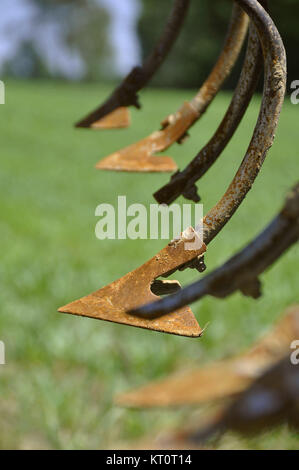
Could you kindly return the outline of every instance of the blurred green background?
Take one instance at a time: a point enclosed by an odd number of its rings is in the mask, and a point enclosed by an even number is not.
[[[58,307],[98,289],[140,265],[165,245],[165,241],[136,240],[100,241],[95,238],[95,207],[102,202],[115,204],[119,195],[127,195],[128,203],[139,202],[148,205],[153,202],[152,193],[169,179],[169,175],[115,174],[96,171],[93,165],[103,156],[145,136],[154,129],[166,114],[178,108],[182,101],[192,96],[193,91],[149,89],[143,93],[144,111],[133,111],[132,127],[124,131],[82,131],[73,129],[72,124],[80,115],[106,96],[110,88],[96,84],[73,84],[51,81],[8,81],[6,85],[6,105],[1,107],[0,124],[1,131],[0,218],[1,248],[0,278],[1,290],[0,339],[6,343],[6,366],[0,366],[0,448],[40,448],[65,449],[116,448],[136,445],[136,441],[150,438],[169,428],[178,428],[199,414],[196,408],[187,408],[143,412],[123,409],[112,405],[115,394],[177,371],[189,369],[240,351],[266,331],[288,306],[298,301],[298,246],[294,247],[263,276],[263,297],[257,301],[235,294],[224,301],[207,298],[191,306],[201,326],[209,325],[202,339],[181,338],[57,313]],[[298,134],[298,108],[286,99],[275,143],[251,192],[237,214],[210,246],[206,258],[209,272],[228,258],[260,231],[280,209],[287,190],[298,180],[298,157],[295,147]],[[220,159],[199,184],[205,212],[215,203],[228,185],[246,150],[259,109],[260,96],[256,96],[238,132]],[[176,145],[168,151],[182,168],[208,140],[228,106],[231,93],[220,93],[208,112],[192,130],[190,139],[182,146]],[[218,444],[218,448],[298,448],[298,437],[284,427],[247,441],[228,434]],[[189,270],[176,276],[184,285],[198,278],[199,274]]]
[[[128,204],[139,202],[148,206],[155,201],[151,194],[169,180],[169,175],[139,175],[98,172],[93,167],[99,159],[149,134],[171,112],[176,111],[184,100],[191,98],[208,73],[220,50],[230,14],[231,2],[224,0],[193,1],[186,25],[174,49],[152,83],[152,87],[142,92],[143,112],[132,111],[132,126],[128,130],[95,132],[74,129],[72,124],[102,101],[110,92],[119,73],[114,68],[107,6],[109,2],[123,4],[124,0],[95,1],[79,0],[28,0],[37,7],[33,22],[3,30],[0,17],[0,39],[12,44],[19,33],[25,37],[0,67],[1,77],[6,86],[6,105],[0,106],[1,152],[0,187],[0,223],[1,245],[0,270],[0,340],[6,342],[6,365],[0,367],[0,448],[28,449],[35,448],[65,449],[114,448],[134,446],[141,440],[147,440],[168,429],[177,429],[191,420],[200,420],[202,410],[188,407],[171,410],[138,411],[122,409],[113,405],[113,398],[116,394],[177,371],[189,369],[238,352],[245,348],[271,327],[287,306],[298,302],[298,246],[294,247],[263,276],[263,297],[257,301],[235,294],[224,301],[207,298],[191,306],[201,326],[209,325],[202,339],[180,338],[57,313],[57,308],[107,284],[143,263],[165,245],[165,241],[142,240],[100,241],[95,238],[95,208],[102,203],[116,204],[118,195],[127,195]],[[208,272],[221,264],[262,230],[281,207],[287,191],[298,179],[298,156],[295,147],[298,134],[298,108],[286,98],[275,143],[251,192],[237,214],[210,246],[206,258]],[[258,114],[261,97],[256,95],[240,128],[220,159],[198,185],[206,213],[224,192],[246,151]],[[182,146],[176,145],[167,151],[182,169],[208,140],[222,119],[231,98],[231,91],[224,91],[218,97],[201,120],[190,132],[191,138]],[[297,0],[270,0],[272,11],[287,46],[289,65],[289,82],[297,79],[299,38],[297,30],[298,4]],[[147,54],[162,29],[171,1],[130,0],[143,7],[136,27],[142,57]],[[298,448],[298,436],[283,427],[252,439],[242,439],[234,435],[226,435],[217,444],[218,448]],[[65,44],[79,55],[85,66],[84,73],[77,75],[65,63],[59,70],[49,66],[44,53],[55,52],[58,43],[58,51]],[[191,270],[174,275],[184,286],[198,278],[199,274]],[[224,88],[230,90],[235,87],[242,57]],[[53,29],[42,50],[41,35],[50,25]],[[18,14],[10,5],[24,0],[5,0],[11,13]],[[54,42],[61,32],[62,43]]]

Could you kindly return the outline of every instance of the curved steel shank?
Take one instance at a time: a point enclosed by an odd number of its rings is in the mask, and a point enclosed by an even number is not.
[[[235,0],[246,11],[254,23],[258,31],[262,45],[265,64],[264,91],[261,109],[251,142],[239,169],[228,189],[216,206],[210,210],[203,220],[204,230],[204,242],[207,246],[226,224],[237,210],[251,188],[260,170],[268,151],[272,145],[286,89],[286,57],[282,40],[271,18],[259,3],[254,0]],[[187,287],[179,293],[160,301],[156,304],[134,310],[134,314],[155,316],[169,310],[169,306],[175,304],[174,297],[178,300],[178,295],[184,298]],[[185,266],[178,266],[181,270]],[[190,261],[186,266],[190,265]]]
[[[224,46],[215,66],[207,79],[195,97],[189,102],[184,103],[178,111],[164,119],[162,123],[162,129],[153,133],[149,136],[108,156],[97,163],[96,168],[102,170],[124,171],[147,172],[168,171],[172,172],[178,168],[170,157],[162,156],[155,156],[155,154],[164,151],[176,142],[182,143],[187,135],[187,132],[192,126],[204,113],[216,95],[225,80],[230,73],[237,59],[246,35],[248,24],[248,17],[239,6],[234,5],[230,24],[226,40]]]
[[[281,39],[274,24],[269,16],[256,0],[237,0],[238,4],[249,14],[258,30],[263,47],[265,62],[265,85],[262,105],[256,128],[248,150],[238,171],[229,188],[221,200],[207,215],[204,219],[204,241],[200,240],[196,251],[185,250],[186,239],[182,238],[164,248],[152,259],[136,270],[93,294],[59,309],[62,312],[93,317],[166,332],[165,323],[167,323],[167,332],[172,332],[171,316],[167,315],[157,320],[141,319],[131,314],[125,313],[129,310],[136,312],[143,311],[136,307],[141,304],[142,300],[149,301],[151,282],[159,277],[183,267],[192,260],[196,259],[203,254],[206,248],[205,243],[209,243],[219,232],[230,219],[242,202],[250,189],[261,167],[267,152],[272,144],[284,96],[286,82],[285,53]],[[182,330],[177,322],[175,334],[184,334],[190,336],[200,336],[201,332],[200,328],[193,325],[193,333],[188,327],[190,320],[190,316]],[[180,312],[175,312],[175,321],[180,322]],[[163,327],[156,322],[165,320]],[[151,313],[157,312],[154,305]],[[140,320],[147,322],[141,326]],[[193,237],[198,237],[195,231]],[[185,313],[190,315],[190,310]]]
[[[139,100],[137,92],[144,88],[166,58],[174,44],[181,30],[190,4],[190,0],[174,0],[173,7],[164,30],[158,42],[150,55],[144,63],[142,67],[135,67],[117,88],[107,100],[107,101],[98,108],[76,124],[76,127],[91,128],[111,128],[127,127],[129,124],[129,113],[126,107],[133,106],[140,108]]]
[[[199,281],[194,283],[175,294],[155,303],[136,310],[137,315],[154,318],[158,317],[167,313],[173,309],[181,308],[185,305],[200,299],[207,295],[209,295],[219,298],[224,298],[239,290],[245,295],[250,297],[257,298],[261,295],[260,284],[258,277],[262,273],[278,259],[294,244],[299,240],[299,183],[290,193],[284,207],[263,232],[256,237],[248,246],[234,256],[223,265]]]
[[[240,78],[232,99],[231,103],[219,127],[211,139],[188,165],[185,170],[179,171],[171,177],[170,182],[157,191],[154,196],[158,203],[171,204],[181,195],[196,202],[200,201],[195,182],[202,177],[215,162],[225,148],[236,131],[247,109],[257,85],[262,67],[262,53],[259,38],[253,25],[251,25],[246,56]]]

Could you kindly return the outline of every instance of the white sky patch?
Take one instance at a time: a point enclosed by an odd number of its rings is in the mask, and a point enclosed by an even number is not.
[[[69,80],[81,78],[85,75],[86,68],[83,61],[80,56],[79,53],[67,46],[64,40],[64,32],[62,27],[54,22],[48,21],[37,25],[34,29],[34,43],[36,49],[47,64],[49,71],[52,75],[61,75]]]
[[[41,22],[39,16],[39,9],[29,0],[1,0],[0,13],[0,72],[6,61],[12,58],[18,51],[24,41],[31,41],[34,45],[36,50],[44,60],[48,67],[50,74],[57,75],[61,75],[67,78],[80,78],[84,75],[85,69],[84,64],[79,55],[76,51],[72,51],[65,43],[62,28],[57,24],[49,19]]]
[[[36,20],[39,10],[30,0],[1,0],[0,11],[0,73],[4,63],[15,55],[24,41],[32,41],[35,48],[47,64],[50,73],[54,75],[58,74],[70,79],[83,78],[85,71],[85,67],[80,55],[65,44],[63,29],[50,18],[41,22]],[[110,17],[109,38],[114,54],[114,68],[116,75],[125,75],[134,66],[140,63],[141,53],[137,30],[137,24],[141,9],[139,0],[92,0],[105,8]]]
[[[30,39],[31,35],[31,28],[32,22],[36,13],[36,9],[28,0],[1,0],[0,11],[0,66],[7,60],[14,55],[21,44],[24,40]]]
[[[138,21],[141,11],[141,5],[139,0],[96,0],[101,6],[105,7],[107,11],[110,15],[111,21],[109,29],[109,36],[111,45],[115,52],[115,71],[120,75],[125,75],[135,66],[141,63],[141,51],[140,44],[137,32],[137,27]]]

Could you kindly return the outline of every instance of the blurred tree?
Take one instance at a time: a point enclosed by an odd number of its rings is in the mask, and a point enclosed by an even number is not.
[[[24,40],[13,58],[14,59],[7,62],[5,68],[5,75],[10,76],[14,76],[28,78],[44,78],[48,76],[48,71],[42,59],[36,51],[31,41]]]
[[[24,0],[24,2],[35,5],[36,14],[27,34],[20,42],[19,48],[6,64],[6,68],[1,70],[2,75],[9,74],[24,76],[46,76],[93,79],[114,78],[114,54],[110,48],[111,41],[108,31],[110,19],[106,9],[99,0]],[[154,80],[153,84],[163,86],[198,88],[210,71],[221,49],[226,33],[233,0],[191,0],[191,6],[184,28],[173,50]],[[299,78],[298,62],[299,34],[297,24],[299,13],[299,0],[269,0],[271,13],[280,31],[286,46],[288,57],[289,82]],[[149,53],[163,29],[172,4],[174,0],[138,0],[143,7],[139,25],[139,32],[144,57]],[[244,50],[239,61],[225,86],[231,89],[235,87],[240,70]],[[19,28],[13,25],[16,36]],[[115,6],[117,1],[122,5],[123,0],[114,0]]]
[[[161,86],[188,87],[198,88],[212,68],[221,49],[226,33],[233,1],[225,0],[192,0],[190,10],[182,33],[168,59],[154,80],[154,84]],[[299,0],[269,0],[271,14],[279,29],[284,40],[288,54],[289,70],[289,77],[293,80],[299,77],[298,63],[299,33],[297,23],[299,15]],[[147,55],[160,34],[172,4],[172,0],[165,0],[161,3],[157,0],[141,0],[143,4],[143,10],[139,25],[139,31],[142,44],[143,56]],[[231,89],[235,86],[240,69],[241,58],[232,75],[226,82],[226,87]]]
[[[299,30],[298,26],[299,10],[299,4],[298,0],[269,0],[271,14],[279,30],[285,45],[287,53],[288,65],[288,81],[289,83],[294,80],[299,79],[299,65],[298,61],[299,39]]]
[[[68,19],[68,26],[66,34],[67,43],[73,48],[77,50],[82,58],[86,68],[86,73],[85,78],[89,79],[108,78],[113,68],[111,61],[111,52],[108,39],[107,27],[109,23],[109,19],[106,10],[100,7],[98,3],[87,0],[77,0],[75,7],[74,2],[70,2],[70,9]]]
[[[191,0],[191,4],[187,19],[182,32],[172,52],[157,76],[155,80],[156,84],[168,86],[198,87],[200,83],[204,80],[208,72],[212,67],[219,52],[225,36],[231,9],[231,2],[223,0]],[[143,0],[143,11],[139,27],[144,56],[148,54],[163,27],[167,16],[171,8],[172,0],[168,0],[158,3],[157,7],[153,9],[153,4],[157,0]]]
[[[87,79],[106,78],[113,65],[110,60],[111,54],[108,38],[107,28],[109,20],[106,10],[101,7],[97,1],[92,0],[43,0],[29,0],[36,6],[36,10],[33,23],[31,27],[31,34],[21,42],[15,56],[8,61],[4,73],[24,76],[65,76],[69,78],[77,78],[81,76]],[[72,70],[75,75],[72,77]]]
[[[109,22],[107,15],[106,10],[99,6],[99,2],[91,0],[60,0],[32,0],[39,6],[40,10],[41,21],[52,21],[60,25],[63,29],[65,42],[71,49],[79,54],[85,67],[85,72],[84,77],[88,79],[92,79],[100,77],[106,77],[109,72],[109,58],[110,52],[108,42],[107,26]]]

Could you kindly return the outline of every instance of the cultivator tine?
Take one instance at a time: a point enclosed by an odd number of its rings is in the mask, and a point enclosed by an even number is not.
[[[238,171],[228,189],[219,202],[209,212],[203,220],[204,242],[207,246],[213,240],[234,214],[250,190],[273,143],[275,132],[284,98],[286,86],[286,60],[284,47],[276,27],[268,14],[258,2],[251,0],[235,0],[248,13],[256,27],[262,44],[265,64],[264,90],[261,108],[256,126],[249,147]],[[179,293],[157,302],[153,305],[149,305],[142,308],[135,309],[133,314],[153,317],[170,311],[170,306],[184,304],[186,298],[196,300],[203,295],[204,288],[202,283],[199,290],[194,291],[194,286],[185,288]],[[193,261],[179,268],[193,267]],[[250,290],[257,289],[256,282],[250,286]]]
[[[190,243],[190,238],[188,240],[181,239],[170,244],[149,261],[139,268],[120,279],[90,295],[67,305],[59,309],[60,312],[93,318],[161,332],[190,337],[199,337],[203,333],[191,311],[188,307],[160,318],[159,320],[141,319],[126,313],[129,309],[142,303],[146,299],[150,301],[160,298],[152,293],[151,288],[152,282],[158,277],[165,275],[178,261],[182,264],[189,258],[203,254],[205,250],[204,244],[198,239],[198,249],[195,251],[185,249],[185,242]]]
[[[134,106],[139,109],[141,107],[139,103],[138,92],[145,87],[164,61],[174,44],[182,27],[190,4],[190,0],[174,0],[172,10],[167,22],[163,33],[152,52],[145,62],[142,67],[135,67],[116,89],[103,105],[98,108],[76,124],[76,127],[100,129],[112,129],[122,127],[128,127],[130,123],[130,116],[127,107]]]
[[[186,102],[177,114],[177,119],[163,130],[159,131],[140,141],[109,156],[100,161],[96,166],[97,169],[104,170],[126,171],[133,172],[174,172],[177,168],[175,163],[170,157],[164,156],[153,156],[154,154],[162,151],[176,141],[194,121],[197,117],[197,113],[190,104]]]
[[[184,171],[179,171],[172,176],[170,182],[157,191],[154,196],[158,203],[162,203],[171,204],[178,196],[183,195],[186,199],[190,199],[195,202],[199,202],[200,198],[197,193],[197,189],[194,183],[204,175],[222,153],[235,133],[248,107],[257,85],[262,67],[262,53],[259,38],[255,28],[251,23],[246,56],[239,81],[230,105],[221,123],[216,132],[207,144],[190,163]],[[265,1],[260,4],[266,4]]]
[[[90,125],[91,129],[115,129],[126,128],[130,126],[130,115],[128,109],[125,107],[119,107],[114,111],[110,113],[106,116]]]
[[[167,303],[167,315],[158,320],[151,318],[140,318],[135,315],[144,313],[148,314],[150,310],[137,308],[150,300],[156,300],[150,289],[152,283],[159,277],[165,277],[178,269],[186,267],[203,255],[207,244],[215,237],[231,218],[238,208],[251,188],[273,141],[284,97],[286,84],[286,63],[284,47],[276,27],[269,16],[257,1],[250,0],[237,0],[238,4],[248,13],[258,30],[263,47],[265,62],[265,86],[261,109],[255,131],[247,152],[238,171],[226,193],[218,203],[205,217],[203,223],[203,242],[194,229],[191,237],[184,234],[180,238],[163,249],[151,260],[136,270],[92,295],[64,307],[60,311],[99,318],[137,326],[165,331],[159,324],[159,320],[163,321],[167,318],[168,332],[172,332],[173,320],[182,320],[182,314],[177,312],[172,315],[168,315],[170,311]],[[192,236],[197,250],[185,249],[185,243],[187,238],[189,247]],[[160,314],[160,307],[155,306],[150,308],[152,315]],[[195,336],[192,332],[190,327],[189,336]],[[187,325],[183,333],[188,334]],[[198,327],[197,336],[202,332]],[[184,299],[186,290],[182,290]],[[182,334],[179,328],[176,334]],[[167,302],[173,297],[167,297]]]
[[[260,376],[239,396],[227,407],[213,418],[208,425],[196,431],[179,433],[179,437],[192,443],[203,443],[216,435],[220,436],[225,432],[230,431],[237,432],[243,435],[255,435],[266,430],[285,423],[299,431],[299,409],[298,405],[299,385],[299,368],[293,365],[290,360],[289,352],[286,352],[285,357],[273,365]]]
[[[225,399],[243,391],[267,368],[277,361],[283,358],[288,351],[292,342],[299,336],[299,305],[289,308],[282,318],[273,329],[259,340],[249,349],[242,354],[207,365],[191,371],[173,375],[161,381],[150,383],[133,391],[122,394],[115,398],[116,404],[127,407],[140,408],[165,407],[174,406],[196,405]]]
[[[248,24],[248,17],[238,6],[234,6],[231,20],[225,44],[216,64],[208,78],[201,88],[197,95],[189,102],[184,103],[182,107],[175,113],[163,120],[162,125],[162,129],[153,133],[149,136],[142,140],[116,152],[100,161],[96,166],[97,169],[104,170],[146,172],[172,172],[176,170],[177,166],[170,157],[154,156],[156,154],[164,151],[176,142],[182,143],[192,125],[199,119],[206,110],[214,98],[221,87],[224,81],[230,73],[237,59],[246,35]]]
[[[217,298],[224,298],[239,290],[245,295],[254,298],[260,297],[261,293],[261,285],[259,280],[259,276],[278,259],[282,256],[282,254],[298,241],[299,235],[299,183],[289,194],[283,208],[276,218],[270,223],[264,231],[260,234],[244,249],[235,255],[223,265],[215,270],[210,274],[173,295],[169,296],[158,302],[137,309],[132,313],[146,318],[148,316],[152,318],[164,315],[171,310],[181,308],[185,305],[201,299],[207,295],[213,296]]]
[[[70,313],[152,329],[176,334],[175,329],[181,329],[187,337],[188,321],[190,326],[190,336],[196,336],[190,324],[197,328],[189,308],[182,310],[186,305],[207,295],[224,298],[239,290],[245,295],[257,298],[260,294],[260,284],[258,280],[259,275],[278,259],[289,247],[297,242],[299,237],[299,183],[289,194],[283,208],[279,214],[260,235],[249,244],[244,250],[237,254],[222,266],[201,280],[182,290],[172,281],[170,288],[180,292],[148,306],[134,310],[130,316],[126,312],[132,304],[140,305],[140,301],[158,299],[149,289],[155,278],[168,275],[178,263],[182,265],[186,261],[186,257],[192,258],[195,252],[187,250],[183,253],[183,247],[181,242],[175,242],[163,250],[149,262],[110,285],[85,298],[60,309],[61,312]],[[157,293],[167,294],[167,281],[163,292],[164,286],[157,287]],[[177,322],[180,315],[185,328]],[[204,251],[204,245],[199,253],[201,257]],[[167,323],[172,329],[167,329]],[[175,312],[174,317],[170,312]]]

